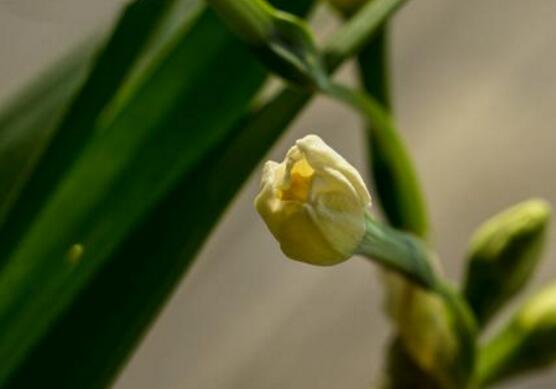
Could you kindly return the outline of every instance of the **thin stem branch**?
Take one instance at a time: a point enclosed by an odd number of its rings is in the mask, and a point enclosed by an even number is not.
[[[329,69],[333,70],[346,59],[360,52],[369,40],[379,31],[379,27],[383,25],[387,20],[400,6],[404,4],[407,0],[374,0],[367,3],[363,8],[341,27],[327,43],[324,47],[325,57],[325,61]]]
[[[389,268],[403,274],[417,284],[427,289],[437,292],[439,289],[439,281],[433,267],[436,261],[432,252],[418,239],[406,233],[401,232],[385,225],[377,222],[367,214],[366,221],[366,232],[358,249],[358,253],[363,255],[385,267]]]

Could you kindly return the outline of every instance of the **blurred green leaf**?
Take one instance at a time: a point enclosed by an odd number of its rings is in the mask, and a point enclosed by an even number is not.
[[[9,387],[23,387],[38,383],[58,387],[99,387],[109,382],[163,302],[222,210],[266,148],[251,136],[227,139],[230,132],[243,130],[245,126],[231,127],[243,113],[264,79],[264,69],[210,12],[194,12],[196,17],[177,34],[141,72],[123,77],[110,97],[104,88],[106,108],[94,101],[74,118],[90,129],[79,137],[59,134],[41,160],[34,179],[26,188],[45,189],[44,194],[52,192],[41,208],[13,210],[5,227],[10,233],[11,247],[1,247],[10,256],[0,274],[0,360],[7,361],[0,369],[1,380],[11,376]],[[80,152],[69,151],[72,156],[61,156],[56,142],[74,141]],[[43,163],[59,167],[47,179],[42,177]],[[247,145],[258,152],[246,155],[247,164],[240,162]],[[308,9],[309,0],[295,3],[293,9]],[[108,56],[103,54],[96,69],[107,66]],[[119,23],[129,22],[129,16],[130,8]],[[106,50],[116,50],[113,37]],[[237,174],[229,174],[234,165],[238,167]],[[18,214],[28,220],[12,219]],[[14,375],[11,370],[23,363]],[[53,347],[57,358],[50,357]],[[74,255],[83,248],[82,256]]]
[[[94,41],[80,47],[39,77],[26,89],[7,104],[0,114],[0,226],[6,212],[17,197],[18,192],[31,172],[38,157],[50,140],[65,109],[78,89],[86,74],[88,65],[98,42]]]
[[[156,22],[168,8],[172,0],[155,1],[148,0],[135,2],[127,7],[105,47],[98,56],[96,63],[64,117],[52,140],[40,160],[40,169],[32,174],[27,184],[8,214],[0,235],[0,252],[3,261],[19,242],[19,239],[34,221],[34,217],[49,199],[62,177],[67,172],[66,167],[72,164],[81,154],[90,137],[94,134],[98,118],[124,82],[130,70],[137,60],[152,33],[156,28]]]
[[[87,73],[101,42],[105,40],[105,33],[97,33],[52,66],[5,106],[0,114],[0,225],[26,179],[32,173],[37,159],[50,142],[54,132],[60,130],[60,120],[64,119],[65,127],[73,126],[80,115],[67,113],[67,108],[75,94],[79,92],[79,99],[75,99],[72,105],[74,111],[84,110],[96,104],[98,110],[108,103],[125,77],[127,79],[138,78],[149,62],[157,58],[155,54],[168,40],[172,38],[190,15],[192,9],[198,5],[199,0],[180,0],[171,2],[166,1],[159,4],[143,4],[139,10],[131,8],[122,19],[102,57],[97,59],[97,67],[96,73],[87,78]],[[118,47],[129,37],[122,26],[137,23],[137,27],[145,30],[137,36],[137,41],[120,52]],[[118,77],[106,77],[102,72],[114,65],[106,63],[100,72],[97,68],[107,61],[112,62],[122,68],[121,72],[132,72]],[[148,18],[157,18],[164,15],[164,23],[155,24]],[[82,85],[86,79],[88,84]],[[142,33],[149,32],[148,36]],[[104,89],[105,93],[99,93]]]
[[[205,13],[191,31],[184,31],[181,37],[137,88],[124,103],[118,102],[118,110],[111,117],[95,118],[100,112],[100,101],[109,95],[108,80],[96,80],[105,87],[97,92],[90,81],[67,116],[69,121],[90,129],[88,134],[77,135],[76,127],[63,124],[51,146],[40,161],[40,166],[28,184],[6,223],[2,251],[7,260],[0,274],[0,322],[2,326],[0,337],[0,358],[3,362],[0,377],[4,379],[30,348],[47,330],[50,324],[74,299],[77,292],[99,268],[115,246],[166,191],[182,172],[186,171],[243,111],[263,80],[263,70],[219,24],[212,15]],[[90,77],[109,77],[112,82],[118,73],[117,63],[108,71],[110,59],[104,55]],[[84,247],[84,253],[78,263],[67,258],[68,250],[77,243]],[[88,101],[88,93],[97,93],[93,102],[79,104],[80,98]],[[131,11],[137,12],[138,8],[129,8],[122,20],[126,24]],[[114,37],[106,50],[110,52],[117,49]],[[125,38],[119,45],[129,44]],[[144,12],[153,13],[148,6]],[[222,59],[227,66],[222,70]],[[104,71],[111,75],[100,75]],[[47,199],[43,207],[38,206]]]
[[[181,178],[178,184],[125,241],[80,295],[76,303],[61,317],[45,339],[36,348],[8,386],[15,388],[26,387],[38,381],[61,388],[99,388],[109,383],[159,311],[165,301],[194,259],[195,255],[239,188],[281,133],[284,127],[265,125],[267,119],[287,112],[290,100],[284,106],[284,110],[272,110],[253,121],[245,119],[238,122],[227,137],[221,140],[215,148],[203,158],[193,171]],[[57,359],[49,358],[55,348]]]
[[[379,202],[387,219],[394,227],[411,232],[421,237],[427,237],[428,223],[425,202],[414,173],[399,168],[396,158],[392,158],[387,149],[376,139],[372,130],[367,133],[367,138],[369,154],[369,164]],[[386,109],[390,109],[390,101],[388,59],[388,35],[387,28],[385,25],[376,36],[359,54],[358,60],[362,82],[366,90],[380,103],[384,105]]]

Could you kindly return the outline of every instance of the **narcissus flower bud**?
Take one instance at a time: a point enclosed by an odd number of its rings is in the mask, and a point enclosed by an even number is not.
[[[317,265],[333,265],[346,260],[353,255],[359,246],[366,231],[365,215],[371,202],[371,198],[363,181],[357,170],[316,135],[309,135],[297,141],[288,152],[284,161],[280,163],[270,161],[265,164],[259,193],[255,200],[255,206],[273,235],[279,242],[283,252],[292,259]]]

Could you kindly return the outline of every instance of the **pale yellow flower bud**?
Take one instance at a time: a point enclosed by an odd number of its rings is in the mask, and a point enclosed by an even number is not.
[[[366,230],[365,215],[372,200],[358,171],[316,135],[309,135],[297,141],[288,152],[284,161],[280,164],[269,160],[264,167],[260,191],[255,200],[255,207],[280,245],[283,252],[292,259],[317,265],[331,265],[344,261],[353,255],[361,242]]]

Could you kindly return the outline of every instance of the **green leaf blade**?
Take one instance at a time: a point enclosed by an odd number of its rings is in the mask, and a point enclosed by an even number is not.
[[[12,250],[19,237],[26,231],[34,216],[49,198],[65,171],[59,167],[70,165],[77,157],[94,130],[94,125],[98,116],[114,96],[124,81],[130,69],[138,58],[158,20],[162,16],[172,0],[161,1],[138,1],[128,5],[111,37],[97,58],[96,63],[86,81],[73,101],[55,134],[40,160],[41,167],[39,172],[34,172],[7,217],[0,234],[0,253],[3,259]]]
[[[133,95],[113,111],[113,117],[99,122],[106,126],[97,128],[74,164],[68,167],[65,176],[45,208],[38,216],[0,275],[0,320],[11,336],[0,337],[0,353],[23,355],[30,351],[23,364],[9,382],[11,388],[36,382],[39,374],[59,387],[75,387],[77,382],[95,387],[103,386],[109,381],[162,303],[237,188],[222,187],[217,181],[230,166],[229,145],[243,149],[243,144],[225,142],[224,157],[215,147],[222,143],[261,85],[265,75],[263,69],[241,44],[225,30],[211,13],[205,11],[183,38],[183,42],[167,53],[167,57]],[[42,345],[31,351],[30,347],[42,338],[41,344],[49,344],[53,339],[61,353],[64,346],[74,348],[63,356],[67,363],[60,372],[60,359],[56,359],[54,369],[41,355]],[[159,101],[148,104],[164,81],[167,87],[178,88],[173,98],[165,104]],[[125,245],[124,255],[110,256],[131,231],[146,233],[129,246]],[[67,343],[75,329],[80,337],[86,331],[94,344],[80,349],[79,342]],[[74,263],[66,254],[76,242],[85,248],[82,257]],[[205,172],[215,163],[206,154],[215,159],[223,158],[217,173],[210,174],[210,180],[204,181]],[[135,280],[143,280],[128,287],[121,287],[130,272],[138,272]],[[127,293],[122,301],[113,296],[123,290],[136,292],[141,299]],[[106,315],[87,313],[111,310],[114,300],[123,305]],[[109,351],[97,354],[91,351],[103,341]],[[76,377],[67,374],[67,366],[74,362]],[[76,309],[79,313],[77,318],[65,320],[59,315],[71,316]],[[88,290],[94,290],[90,303],[85,303]],[[204,65],[186,67],[193,59]],[[184,175],[181,189],[173,189]],[[30,294],[38,296],[30,304],[28,299]],[[75,359],[76,352],[84,354],[82,359]],[[16,285],[15,295],[6,293]],[[182,217],[176,220],[176,213],[182,209]],[[237,187],[245,177],[238,175]],[[256,142],[250,144],[258,150],[261,146]],[[83,358],[94,360],[84,365]],[[165,238],[173,240],[161,246]],[[122,318],[121,313],[136,316]]]

